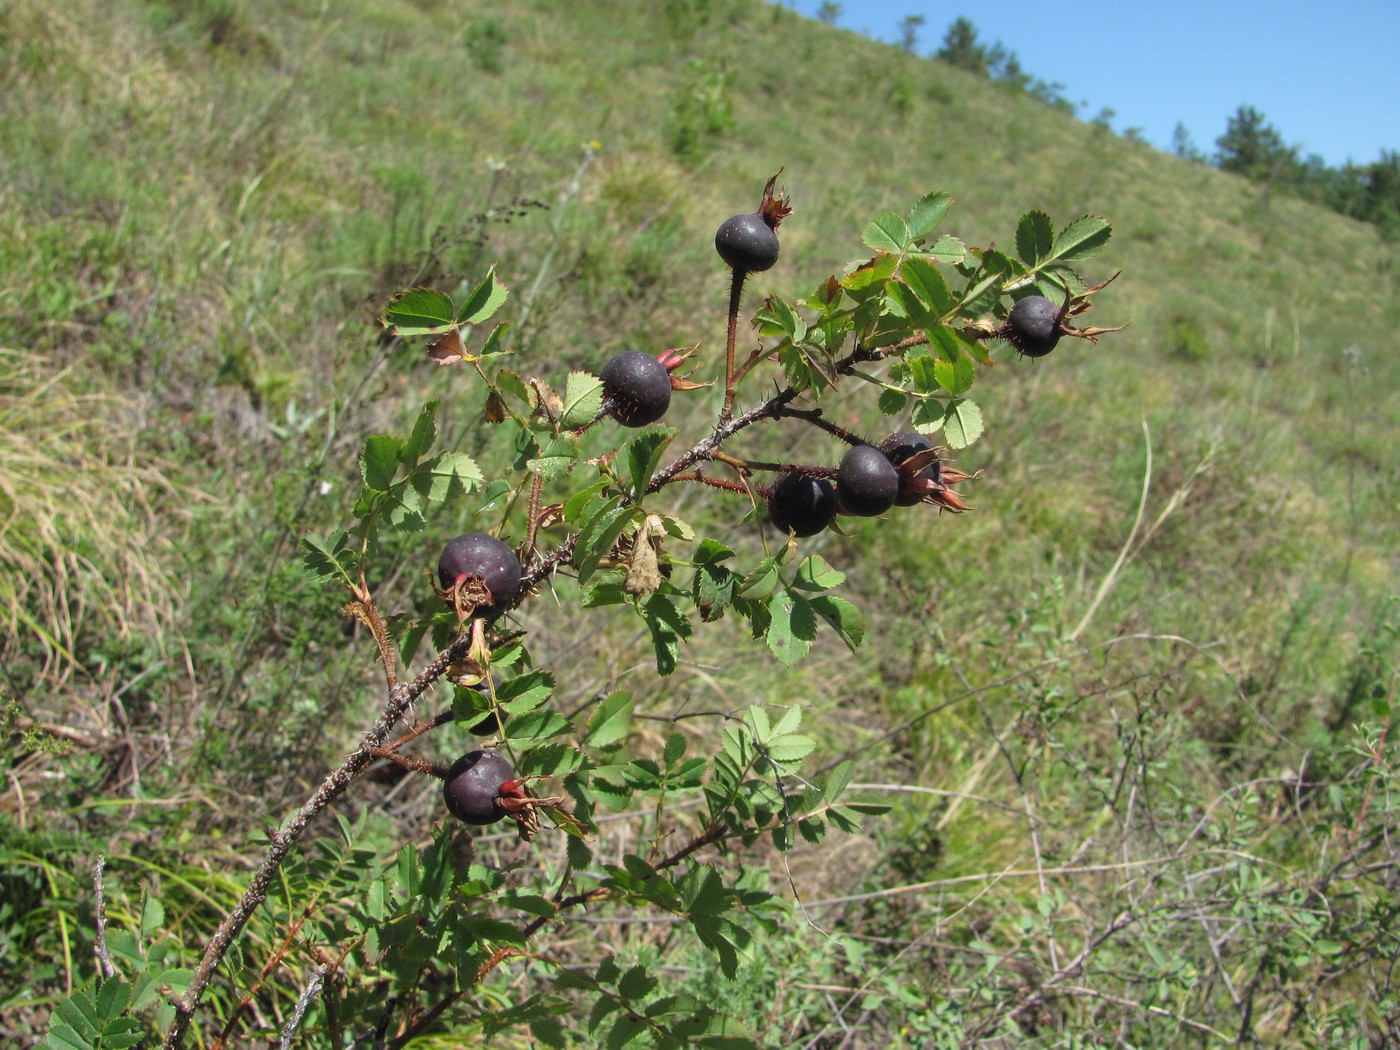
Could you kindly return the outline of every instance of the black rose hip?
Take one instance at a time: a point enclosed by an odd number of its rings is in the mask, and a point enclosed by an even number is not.
[[[484,616],[502,612],[514,605],[518,597],[522,574],[520,563],[510,547],[500,540],[487,534],[474,532],[461,535],[448,542],[441,554],[438,564],[439,583],[443,591],[450,592],[465,578],[475,578],[490,591],[491,602],[474,610]]]
[[[1022,354],[1029,357],[1041,357],[1051,352],[1057,344],[1060,336],[1061,309],[1044,296],[1032,295],[1016,301],[1011,308],[1007,323],[1008,337],[1013,346]]]
[[[792,472],[780,474],[769,491],[767,497],[767,507],[771,521],[780,531],[792,531],[798,537],[814,536],[830,525],[837,511],[837,499],[835,490],[831,483],[823,478]]]
[[[451,815],[467,823],[487,826],[500,820],[507,814],[499,800],[506,795],[520,796],[514,769],[508,759],[494,752],[476,750],[462,756],[450,768],[444,780],[444,800]]]
[[[850,449],[843,458],[839,467],[836,488],[841,508],[849,514],[860,516],[877,516],[891,509],[900,491],[899,472],[884,453],[870,445],[858,445]]]
[[[605,364],[599,375],[602,381],[604,393],[611,403],[610,413],[617,422],[628,427],[641,427],[660,420],[665,414],[670,404],[672,387],[671,377],[667,369],[658,359],[640,351],[625,351],[615,356]]]

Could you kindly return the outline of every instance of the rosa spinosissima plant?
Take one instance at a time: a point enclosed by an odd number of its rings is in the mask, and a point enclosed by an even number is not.
[[[636,348],[562,378],[528,375],[509,354],[508,290],[492,270],[461,299],[432,288],[407,289],[386,306],[383,325],[440,365],[469,370],[484,391],[486,421],[508,432],[514,461],[480,465],[468,450],[438,447],[435,400],[424,405],[410,434],[365,439],[353,523],[337,536],[304,538],[305,567],[348,592],[346,611],[370,631],[386,681],[386,703],[354,751],[274,834],[241,901],[224,917],[195,966],[165,974],[164,997],[146,991],[163,975],[108,973],[55,1012],[68,1045],[98,1045],[82,1032],[138,1033],[157,1024],[168,1048],[234,1031],[249,1003],[214,1011],[222,968],[260,970],[239,940],[272,889],[307,892],[313,873],[297,845],[309,822],[378,762],[441,780],[442,819],[428,847],[405,846],[390,865],[374,868],[342,819],[342,842],[320,841],[340,904],[310,903],[256,982],[304,953],[282,1031],[325,1032],[329,1046],[369,1027],[394,1048],[446,1026],[493,1032],[521,1025],[542,1045],[566,1045],[574,1037],[615,1046],[646,1035],[652,1045],[749,1046],[741,1020],[714,1015],[709,1003],[663,993],[644,965],[560,966],[546,949],[557,919],[584,912],[665,912],[680,917],[730,977],[758,927],[774,925],[785,911],[756,878],[725,862],[725,846],[768,838],[780,850],[854,827],[882,805],[848,797],[849,763],[802,775],[816,744],[801,732],[802,709],[754,706],[722,721],[700,756],[678,732],[653,756],[629,744],[634,697],[621,690],[568,717],[554,705],[555,673],[536,664],[514,613],[557,576],[574,577],[582,606],[634,614],[650,637],[657,674],[670,675],[694,632],[723,617],[738,618],[780,664],[797,665],[823,631],[856,649],[865,630],[857,607],[839,593],[845,577],[800,542],[853,516],[962,513],[969,476],[950,457],[982,437],[983,415],[969,393],[997,340],[1033,357],[1116,329],[1075,325],[1108,281],[1090,287],[1077,270],[1109,241],[1109,223],[1086,215],[1057,231],[1042,212],[1027,213],[1017,226],[1015,255],[938,232],[952,202],[944,192],[923,196],[908,214],[882,213],[861,234],[867,255],[796,300],[768,297],[751,320],[757,339],[739,339],[741,293],[748,275],[774,266],[790,202],[773,177],[756,209],[720,223],[715,248],[731,275],[724,355]],[[439,538],[418,618],[389,630],[371,588],[386,533],[424,534],[429,520],[470,518],[471,532]],[[747,457],[743,445],[763,427],[816,428],[850,446],[834,463],[774,462]],[[562,861],[533,873],[479,862],[466,836],[513,826],[533,850],[565,843]],[[656,820],[652,848],[608,863],[592,854],[597,816],[642,807]],[[703,536],[671,511],[678,486],[703,486],[734,515],[726,534]],[[533,993],[508,1007],[483,992],[489,975],[512,965],[533,967]],[[702,433],[683,436],[663,420],[680,397],[706,398],[719,406]],[[885,421],[864,437],[831,422],[825,411],[836,398],[861,399]],[[436,685],[452,706],[403,730],[404,714]],[[453,734],[459,759],[448,767],[421,756],[427,733]],[[733,541],[752,519],[764,543],[750,547]]]

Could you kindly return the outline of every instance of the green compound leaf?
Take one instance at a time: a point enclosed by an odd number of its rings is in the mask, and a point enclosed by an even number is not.
[[[148,939],[165,924],[166,916],[165,909],[158,897],[148,895],[143,903],[140,927],[141,936]],[[114,986],[111,981],[103,985],[99,999],[100,1004]]]
[[[626,999],[633,1000],[642,998],[648,994],[657,986],[658,982],[656,978],[648,974],[644,965],[639,964],[631,967],[623,973],[617,984],[618,991]]]
[[[456,324],[453,299],[445,293],[430,288],[412,288],[394,297],[387,306],[381,320],[385,326],[391,328],[400,336],[409,336],[440,333]]]
[[[501,895],[499,899],[503,905],[537,916],[547,918],[553,917],[557,911],[556,905],[543,896],[512,888]]]
[[[929,394],[941,389],[938,379],[937,366],[939,359],[935,355],[924,352],[915,352],[905,359],[908,373],[908,381],[916,394]]]
[[[863,300],[878,291],[879,287],[892,276],[899,263],[898,254],[881,253],[874,258],[855,267],[843,277],[841,284],[844,289],[852,294],[853,299]]]
[[[385,518],[390,527],[396,530],[411,532],[419,531],[425,527],[426,523],[424,515],[425,501],[416,488],[402,482],[392,488],[383,506]]]
[[[475,461],[467,453],[444,450],[420,465],[411,477],[412,486],[426,504],[438,504],[476,489],[484,482],[484,476]]]
[[[792,591],[782,587],[770,600],[768,606],[770,620],[766,634],[766,639],[769,650],[785,666],[792,667],[801,662],[809,652],[816,635],[817,620],[809,601]]]
[[[621,497],[615,497],[606,502],[582,528],[576,546],[573,560],[580,584],[585,584],[597,569],[600,561],[611,552],[619,537],[638,510],[634,505],[621,505]]]
[[[944,278],[933,263],[920,256],[914,256],[905,260],[901,267],[901,274],[904,282],[930,312],[937,317],[945,315],[953,306],[953,298]]]
[[[833,568],[818,555],[812,555],[805,559],[798,569],[793,582],[793,586],[803,590],[814,591],[826,591],[839,586],[845,581],[846,575],[842,572]]]
[[[497,509],[510,494],[512,490],[509,482],[503,479],[498,479],[486,485],[481,491],[476,514],[485,515]]]
[[[43,1046],[68,1050],[126,1050],[139,1045],[144,1040],[144,1028],[136,1018],[122,1016],[131,995],[131,987],[118,977],[99,982],[95,998],[91,986],[76,990],[58,1005],[50,1022],[50,1028]]]
[[[752,733],[755,740],[760,743],[764,743],[771,737],[773,732],[771,722],[764,707],[758,704],[754,704],[745,710],[744,722]]]
[[[458,324],[470,325],[479,323],[491,317],[505,301],[508,295],[508,288],[496,279],[494,265],[485,277],[468,296],[455,317]]]
[[[607,697],[599,706],[589,720],[587,730],[587,743],[597,747],[606,747],[623,739],[629,730],[635,702],[631,691],[621,690]]]
[[[1027,272],[1027,268],[1016,259],[994,248],[990,248],[983,252],[983,261],[986,268],[989,272],[994,272],[1006,279],[1022,276]]]
[[[956,361],[951,362],[941,357],[934,359],[934,371],[937,383],[949,393],[956,395],[963,393],[973,384],[976,374],[975,366],[971,358],[964,354],[958,354]]]
[[[400,461],[400,454],[404,447],[404,441],[394,436],[378,435],[367,438],[363,443],[360,456],[360,465],[363,481],[367,488],[377,492],[386,492],[390,489]]]
[[[518,373],[504,368],[497,371],[496,385],[501,394],[508,394],[521,401],[532,411],[538,405],[538,394],[535,388],[527,385]]]
[[[509,719],[504,728],[504,736],[513,741],[543,739],[572,731],[573,727],[570,722],[557,712],[547,708],[540,708]]]
[[[608,479],[604,478],[579,491],[565,501],[563,509],[564,521],[575,527],[591,518],[604,501],[598,498],[600,493],[609,486]]]
[[[483,344],[481,349],[476,356],[482,359],[505,355],[514,352],[502,348],[504,337],[510,329],[510,322],[506,321],[498,324],[491,330]]]
[[[880,213],[862,232],[862,242],[868,247],[877,252],[886,252],[896,255],[901,254],[910,242],[910,231],[903,218],[891,211]]]
[[[955,362],[961,357],[966,357],[976,349],[976,345],[967,341],[954,330],[944,325],[928,330],[929,346],[937,350],[946,361]]]
[[[687,746],[686,740],[683,734],[673,733],[667,739],[663,752],[663,760],[668,769],[674,766],[677,761],[684,756]]]
[[[1035,279],[1034,287],[1037,292],[1059,305],[1063,303],[1067,292],[1071,295],[1081,295],[1088,287],[1085,281],[1066,263],[1052,261]]]
[[[695,908],[687,910],[698,939],[717,956],[722,974],[733,980],[737,974],[739,959],[738,951],[742,943],[749,939],[744,929],[723,918],[721,909],[711,912]],[[723,911],[732,906],[732,897],[725,900]],[[709,907],[708,902],[702,902],[702,906]],[[716,874],[715,881],[719,881]]]
[[[562,435],[550,441],[547,447],[540,450],[538,455],[529,459],[526,464],[529,469],[547,479],[555,478],[567,472],[577,461],[581,447],[577,438],[571,435]]]
[[[644,495],[663,453],[677,431],[663,426],[652,426],[641,430],[630,440],[625,448],[625,459],[632,484],[633,499],[639,499]]]
[[[798,762],[816,749],[816,741],[802,734],[791,733],[777,736],[770,740],[765,748],[770,758],[777,762],[784,763]]]
[[[766,337],[786,337],[794,343],[801,343],[807,334],[807,325],[785,300],[775,297],[769,299],[755,317],[755,324],[760,334]]]
[[[902,391],[887,388],[881,390],[877,403],[880,412],[885,415],[892,416],[901,414],[907,406],[908,398]]]
[[[310,577],[317,582],[338,577],[348,586],[356,586],[353,573],[356,552],[348,547],[348,532],[342,531],[332,540],[324,540],[314,534],[305,535],[301,540],[303,565]]]
[[[1052,250],[1054,233],[1051,221],[1045,213],[1037,210],[1023,215],[1019,223],[1016,235],[1017,251],[1022,261],[1029,267],[1034,267],[1049,257]]]
[[[924,196],[916,203],[909,216],[907,226],[908,237],[915,242],[929,235],[945,218],[953,202],[952,198],[946,192],[938,191]]]
[[[927,310],[905,283],[893,282],[887,286],[885,309],[890,317],[917,324],[927,323]]]
[[[951,265],[961,264],[966,258],[968,250],[964,242],[955,236],[944,234],[922,255],[936,262]]]
[[[523,714],[540,706],[552,695],[555,683],[553,675],[549,672],[541,669],[535,669],[498,683],[496,689],[496,701],[511,715]]]
[[[521,776],[537,775],[542,776],[563,776],[580,770],[587,761],[581,752],[570,743],[548,743],[534,746],[521,755],[517,768]]]
[[[589,373],[577,371],[570,373],[567,380],[564,398],[564,408],[559,424],[566,429],[575,429],[585,426],[595,419],[601,406],[603,394],[603,385],[598,377]]]
[[[795,732],[800,728],[802,720],[802,708],[795,704],[786,709],[776,725],[772,726],[771,735],[773,737]]]
[[[721,618],[728,607],[732,604],[736,585],[738,581],[737,575],[730,568],[711,562],[699,562],[696,566],[692,597],[703,622],[713,622]]]
[[[452,713],[454,721],[463,729],[468,729],[479,722],[492,710],[489,699],[481,690],[461,685],[453,685]]]
[[[955,398],[946,408],[942,426],[944,438],[950,448],[959,449],[967,447],[977,440],[984,430],[983,417],[979,407],[969,399]]]
[[[1111,237],[1111,227],[1107,220],[1095,215],[1085,215],[1071,223],[1061,231],[1054,244],[1053,258],[1060,262],[1077,262],[1086,260],[1102,252]]]
[[[833,803],[845,790],[852,778],[854,768],[854,764],[850,759],[840,763],[829,772],[824,782],[819,780],[821,788],[821,803],[827,805]]]
[[[672,673],[677,667],[680,642],[690,639],[693,631],[692,626],[670,596],[656,591],[637,607],[646,624],[653,641],[658,674],[664,677]]]
[[[432,445],[436,432],[434,416],[440,404],[440,400],[436,399],[426,403],[422,408],[411,435],[401,450],[399,456],[401,462],[410,467],[414,466]]]
[[[836,595],[824,594],[812,599],[810,603],[814,612],[853,650],[862,643],[865,629],[863,619],[857,607],[846,599]]]

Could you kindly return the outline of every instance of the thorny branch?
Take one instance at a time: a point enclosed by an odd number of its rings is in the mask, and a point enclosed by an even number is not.
[[[384,747],[389,733],[410,705],[435,684],[450,667],[465,657],[471,644],[469,632],[460,636],[408,685],[397,681],[393,667],[393,656],[380,630],[373,630],[390,687],[389,698],[383,712],[357,747],[283,826],[275,833],[245,893],[212,935],[184,995],[175,1001],[176,1017],[163,1042],[163,1050],[176,1050],[183,1045],[196,1009],[224,956],[266,894],[275,874],[312,819],[331,804],[376,758],[387,757],[392,750]],[[778,418],[779,412],[801,393],[790,385],[754,408],[718,424],[713,432],[653,477],[645,492],[650,494],[677,480],[681,474],[712,456],[730,437],[761,420]],[[529,589],[570,562],[580,533],[570,533],[549,554],[537,557],[522,575],[522,591]],[[350,611],[373,628],[380,621],[371,596],[366,587]],[[854,364],[883,357],[885,350],[856,347],[838,365],[838,371],[847,373]]]
[[[395,758],[396,745],[385,747],[387,736],[409,707],[470,651],[471,632],[464,632],[408,685],[397,679],[394,650],[367,586],[361,585],[346,611],[368,625],[375,639],[386,676],[389,697],[381,714],[353,751],[273,837],[247,889],[211,937],[184,995],[175,1001],[176,1017],[161,1046],[166,1050],[182,1047],[195,1011],[224,956],[264,898],[277,871],[310,822],[344,792],[376,758]],[[738,416],[732,414],[738,378],[734,358],[740,276],[736,273],[728,321],[725,396],[717,424],[709,435],[653,476],[644,493],[649,495],[676,481],[692,479],[696,465],[714,458],[728,439],[757,422],[792,414],[850,440],[850,435],[821,419],[819,412],[798,412],[790,407],[803,391],[790,385]],[[529,537],[525,550],[532,562],[522,574],[522,594],[570,562],[580,533],[570,533],[546,556],[535,555],[534,547],[539,485],[531,490]],[[834,365],[836,374],[851,375],[858,364],[874,361],[927,342],[927,335],[919,333],[889,347],[868,348],[858,345]],[[721,825],[709,829],[661,866],[678,863],[685,855],[727,834]],[[570,907],[597,898],[598,890],[559,902],[561,907]],[[525,929],[527,938],[544,924],[538,918]],[[429,728],[441,723],[435,718]]]

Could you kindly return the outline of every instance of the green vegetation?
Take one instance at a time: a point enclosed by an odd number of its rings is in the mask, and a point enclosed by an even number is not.
[[[1376,225],[1388,242],[1400,240],[1400,152],[1385,149],[1374,163],[1358,165],[1350,162],[1340,168],[1330,168],[1317,154],[1302,158],[1298,147],[1286,145],[1280,132],[1268,123],[1264,115],[1252,106],[1240,106],[1228,120],[1226,131],[1217,141],[1219,152],[1215,160],[1222,170],[1240,174],[1254,182],[1320,203],[1343,214]],[[1190,156],[1189,148],[1181,151]]]
[[[933,57],[982,78],[989,79],[1015,92],[1023,92],[1068,114],[1074,114],[1077,108],[1063,94],[1064,84],[1049,83],[1034,77],[1024,70],[1016,53],[1007,49],[1000,41],[987,45],[980,43],[975,25],[965,17],[958,17],[948,27],[941,46]]]
[[[775,267],[747,275],[738,350],[783,339],[768,297],[803,297],[858,256],[870,218],[946,189],[958,199],[942,230],[1010,253],[1028,207],[1058,220],[1103,213],[1115,226],[1094,321],[1131,327],[1030,361],[996,341],[977,388],[987,431],[939,465],[970,474],[965,515],[896,506],[883,520],[844,517],[799,544],[845,582],[820,596],[860,608],[865,640],[853,653],[824,620],[802,662],[787,667],[732,614],[667,638],[622,605],[581,609],[585,585],[561,572],[518,610],[539,667],[484,695],[468,681],[420,697],[412,719],[472,724],[500,710],[518,739],[552,729],[638,757],[600,805],[592,855],[640,906],[559,916],[523,879],[559,886],[579,841],[546,824],[528,845],[514,832],[449,835],[439,781],[377,761],[293,849],[206,996],[200,1045],[264,1045],[292,1026],[302,1045],[345,1045],[383,1021],[388,1044],[413,1025],[389,987],[439,1002],[476,957],[432,954],[444,871],[464,870],[503,907],[482,938],[557,922],[549,952],[498,959],[421,1047],[497,1034],[502,1045],[592,1045],[637,1015],[684,1034],[701,1002],[734,1028],[705,1036],[775,1046],[1382,1046],[1400,1036],[1394,992],[1397,754],[1390,728],[1400,650],[1396,523],[1400,500],[1397,254],[1376,228],[1231,174],[1160,154],[980,77],[748,0],[607,4],[137,2],[8,0],[0,8],[0,719],[7,742],[0,834],[0,1040],[54,1046],[131,1044],[170,1021],[204,945],[241,896],[273,832],[354,749],[384,703],[376,631],[447,610],[431,584],[444,542],[481,524],[462,502],[429,506],[420,532],[384,527],[366,569],[384,624],[344,613],[345,592],[306,577],[299,544],[315,536],[334,567],[367,478],[364,437],[412,434],[428,400],[440,449],[413,466],[479,497],[514,455],[472,370],[438,365],[377,322],[391,295],[422,285],[464,300],[508,285],[507,367],[558,384],[625,351],[698,346],[683,374],[718,386],[676,394],[664,419],[694,443],[724,398],[727,275],[713,233],[779,167],[793,202]],[[723,881],[679,856],[701,824],[657,820],[663,799],[699,790],[695,762],[749,741],[802,754],[812,782],[787,802],[831,806],[830,822],[724,844]],[[681,510],[698,535],[718,537],[673,574],[715,584],[764,553],[744,500],[691,485]],[[892,429],[867,400],[833,401],[830,422],[876,441]],[[423,733],[424,763],[448,766],[463,754],[462,736]],[[844,442],[803,428],[801,460],[837,463]],[[790,462],[793,433],[755,433],[745,453]],[[845,789],[893,807],[862,822],[836,798]],[[354,928],[378,939],[346,959],[326,955]],[[98,929],[117,975],[95,983]],[[651,848],[655,884],[621,861]],[[650,453],[645,428],[625,436],[640,462]],[[705,924],[654,893],[664,881]]]

